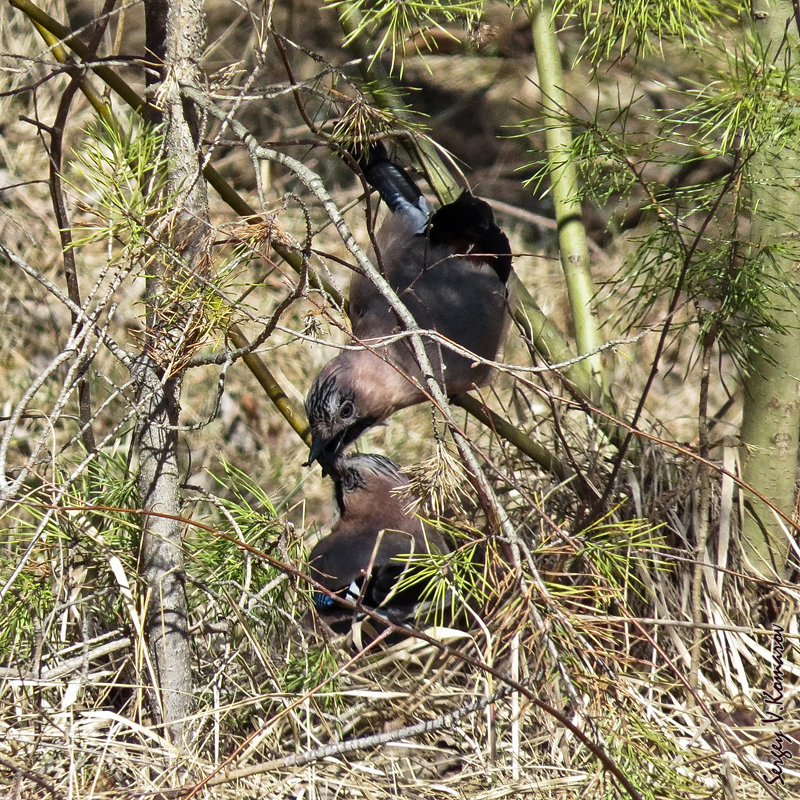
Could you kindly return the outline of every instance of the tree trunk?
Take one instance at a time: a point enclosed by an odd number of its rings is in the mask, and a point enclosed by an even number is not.
[[[146,285],[147,333],[145,348],[134,371],[140,409],[135,446],[139,462],[139,485],[143,510],[140,573],[149,594],[146,632],[156,679],[153,710],[172,741],[179,744],[185,736],[184,722],[192,708],[191,655],[182,543],[182,526],[175,518],[181,510],[178,452],[178,431],[183,357],[193,345],[193,316],[199,303],[185,296],[186,275],[208,270],[208,210],[205,184],[200,169],[196,130],[180,91],[181,84],[198,84],[198,66],[206,36],[201,0],[151,0],[145,5],[150,57],[162,62],[157,98],[166,124],[165,143],[168,175],[162,208],[153,224],[162,245],[149,267]]]
[[[752,161],[751,168],[754,181],[752,238],[761,253],[764,279],[772,287],[767,296],[772,315],[782,333],[767,334],[760,353],[752,359],[746,381],[741,441],[742,477],[787,516],[792,517],[794,512],[800,406],[800,328],[795,293],[800,291],[800,263],[796,239],[800,224],[800,207],[796,177],[800,170],[800,148],[779,143],[765,146]],[[789,545],[787,526],[771,509],[751,495],[746,498],[742,548],[747,567],[755,573],[770,579],[786,577]],[[798,70],[792,61],[799,50],[792,0],[756,0],[753,5],[753,25],[765,54],[765,68]],[[788,107],[794,100],[786,99],[787,114],[797,113]],[[798,85],[796,76],[790,85]]]
[[[587,358],[597,387],[605,385],[601,355],[597,352],[603,343],[594,306],[596,292],[591,274],[588,245],[582,218],[582,212],[576,168],[571,158],[572,134],[568,107],[569,99],[565,87],[557,36],[553,21],[554,14],[551,2],[537,2],[531,8],[532,31],[543,113],[546,123],[545,133],[552,191],[558,229],[559,250],[574,322],[579,355],[590,354]],[[598,402],[602,396],[597,389],[591,400]]]

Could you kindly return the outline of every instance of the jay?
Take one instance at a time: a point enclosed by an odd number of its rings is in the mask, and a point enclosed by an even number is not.
[[[406,171],[389,160],[383,144],[372,145],[363,170],[367,182],[376,189],[391,211],[376,235],[377,252],[369,253],[421,329],[432,329],[482,359],[494,360],[504,340],[509,323],[507,285],[512,268],[509,240],[496,224],[490,206],[467,191],[435,212]],[[395,411],[425,401],[425,382],[407,337],[382,346],[379,340],[403,330],[386,300],[365,275],[355,274],[350,285],[349,314],[354,338],[368,348],[341,352],[322,369],[312,384],[305,403],[312,436],[309,464],[318,460],[326,473],[345,448],[368,428],[383,421]],[[492,379],[491,367],[452,351],[439,342],[428,340],[425,347],[438,383],[451,396],[486,384]]]
[[[404,498],[397,495],[396,488],[406,486],[408,481],[393,461],[382,456],[371,454],[350,454],[337,460],[330,471],[334,480],[338,517],[330,534],[319,541],[312,550],[309,559],[311,576],[333,594],[381,611],[391,620],[399,622],[411,616],[424,588],[424,581],[395,591],[397,582],[415,568],[409,556],[429,554],[445,554],[450,551],[438,531],[424,527],[421,521],[406,510]],[[314,604],[319,612],[328,615],[340,610],[333,596],[315,591]]]

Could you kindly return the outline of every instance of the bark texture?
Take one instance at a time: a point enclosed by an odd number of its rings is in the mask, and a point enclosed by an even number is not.
[[[153,234],[158,243],[146,283],[147,339],[135,369],[140,414],[135,443],[139,466],[139,485],[143,510],[140,571],[149,596],[146,633],[156,680],[153,709],[172,741],[179,744],[186,735],[185,721],[192,708],[191,654],[182,542],[182,525],[175,519],[182,511],[178,456],[178,427],[181,398],[181,370],[196,340],[197,297],[187,297],[188,275],[207,272],[208,253],[206,185],[201,174],[194,115],[181,98],[180,85],[198,85],[200,58],[205,41],[205,23],[200,0],[151,0],[146,6],[149,58],[155,58],[161,81],[149,81],[166,126],[165,147],[168,172],[163,205],[154,221]]]
[[[800,172],[800,141],[786,143],[785,139],[778,144],[766,144],[753,161],[753,239],[761,254],[764,278],[772,287],[768,301],[775,320],[784,332],[766,336],[760,354],[752,361],[746,383],[741,442],[742,478],[769,499],[770,503],[790,518],[794,515],[800,409],[800,318],[797,312],[796,294],[800,289],[800,260],[798,253],[797,232],[800,228],[800,208],[797,176]],[[745,500],[742,548],[746,566],[756,574],[772,579],[786,577],[790,532],[786,523],[768,506],[751,496]],[[753,5],[753,23],[755,31],[767,55],[767,68],[788,70],[793,79],[789,85],[797,85],[798,36],[793,14],[793,0],[758,0]],[[787,114],[795,115],[794,100],[786,99]]]

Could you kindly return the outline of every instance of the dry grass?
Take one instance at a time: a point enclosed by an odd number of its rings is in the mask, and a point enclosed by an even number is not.
[[[146,603],[136,580],[136,516],[120,510],[58,511],[33,539],[49,498],[125,508],[134,504],[126,461],[132,406],[125,369],[102,347],[90,367],[96,402],[108,402],[95,422],[96,435],[108,438],[94,475],[80,468],[73,395],[60,410],[64,370],[44,381],[29,409],[46,415],[19,421],[6,464],[10,476],[42,445],[35,471],[19,492],[27,504],[3,507],[0,555],[5,630],[0,637],[0,784],[12,798],[214,797],[245,798],[604,798],[626,793],[575,734],[531,700],[531,695],[566,714],[647,797],[789,797],[800,784],[787,761],[784,786],[767,787],[775,731],[798,728],[796,644],[784,652],[784,720],[779,726],[761,719],[774,676],[767,619],[778,619],[789,642],[798,642],[797,592],[788,586],[757,594],[739,570],[735,542],[738,498],[730,481],[714,479],[712,534],[702,577],[701,619],[691,606],[698,473],[692,460],[662,444],[648,445],[611,500],[607,518],[587,532],[574,524],[582,509],[575,495],[456,409],[456,418],[474,439],[520,540],[521,575],[510,575],[503,552],[490,543],[483,567],[489,590],[468,623],[426,631],[442,645],[412,637],[356,652],[351,639],[368,636],[368,621],[339,639],[314,620],[303,580],[303,545],[330,523],[332,504],[328,482],[301,466],[306,450],[240,362],[224,371],[224,392],[216,403],[221,370],[214,366],[188,371],[183,389],[186,546],[195,664],[195,702],[185,748],[171,746],[148,714],[145,689],[154,682],[140,629]],[[60,251],[48,193],[46,155],[31,123],[31,93],[2,99],[2,242],[60,287],[63,283]],[[70,314],[41,286],[4,263],[0,302],[4,321],[2,413],[6,415],[63,347]],[[443,422],[423,407],[408,409],[363,438],[362,449],[383,452],[417,473],[426,512],[442,510],[461,545],[481,535],[482,517],[458,492],[470,491],[437,455]],[[486,396],[489,405],[564,458],[568,450],[591,482],[602,487],[611,449],[580,413],[566,410],[552,377],[524,384],[505,373]],[[479,175],[479,188],[506,187],[503,199],[523,213],[498,214],[511,236],[518,273],[551,318],[563,323],[570,315],[551,238],[542,239],[524,220],[524,194],[509,165],[525,161],[519,145],[505,140]],[[290,307],[260,353],[298,408],[311,378],[345,338],[340,314],[315,295]],[[451,94],[448,109],[430,120],[437,139],[458,141],[461,103],[482,103],[498,117],[461,154],[468,160],[512,118],[513,96],[533,102],[517,27],[510,25],[499,34],[512,58],[494,60],[481,96],[466,94],[456,60],[439,55],[435,71]],[[652,429],[674,443],[695,438],[697,397],[691,341],[674,344],[648,404]],[[240,286],[223,285],[247,334],[254,336],[297,279],[277,258],[268,256],[248,264]],[[308,211],[319,249],[346,260],[348,255],[312,200],[288,173],[262,170],[268,208],[296,241],[303,241]],[[215,1],[209,62],[221,69],[245,51],[242,70],[251,70],[256,37],[240,7]],[[637,402],[658,332],[616,349],[611,378],[623,413]],[[240,116],[263,140],[292,140],[307,135],[289,98],[246,105]],[[305,164],[322,174],[362,243],[367,233],[353,180],[320,149],[297,149]],[[275,15],[290,37],[308,21],[308,46],[330,53],[332,15],[306,0]],[[141,281],[131,278],[112,297],[119,307],[108,328],[121,346],[131,348],[141,327]],[[40,59],[44,52],[20,14],[5,12],[0,51]],[[254,168],[239,147],[219,150],[219,169],[256,205]],[[50,72],[51,65],[5,56],[0,63],[0,86],[8,92]],[[78,251],[83,288],[87,291],[108,263],[105,243]],[[55,78],[38,86],[34,105],[42,121],[51,121],[64,81]],[[621,239],[594,255],[600,281],[614,276],[628,245]],[[93,114],[77,96],[66,141],[79,149]],[[239,221],[212,195],[212,219],[221,242]],[[688,689],[694,631],[702,631],[697,687]],[[429,85],[421,103],[431,103],[433,79],[412,59],[407,75]],[[346,287],[347,268],[327,258],[314,263]],[[514,338],[503,357],[508,363],[528,364],[524,343]],[[257,86],[285,79],[274,58],[258,75]],[[714,457],[731,470],[734,449],[723,439]],[[571,78],[588,106],[593,91],[579,70]],[[319,65],[302,58],[297,78],[309,78]],[[513,676],[525,691],[510,693],[500,676]],[[613,320],[615,295],[609,291],[603,310]],[[104,281],[127,268],[117,262]],[[262,552],[286,565],[277,570]]]

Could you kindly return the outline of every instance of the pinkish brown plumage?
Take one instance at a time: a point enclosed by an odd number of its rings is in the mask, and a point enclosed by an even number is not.
[[[511,271],[511,255],[507,237],[498,227],[488,204],[467,192],[434,213],[407,173],[388,159],[382,145],[373,149],[364,172],[367,179],[380,193],[392,212],[376,235],[377,253],[370,254],[421,329],[435,329],[442,337],[474,353],[477,359],[460,355],[428,336],[424,341],[437,383],[450,395],[488,384],[493,370],[479,360],[494,360],[504,341],[509,322],[506,284]],[[310,462],[318,460],[327,471],[346,447],[371,426],[381,422],[396,411],[427,399],[424,379],[407,336],[389,344],[380,344],[380,340],[403,330],[387,301],[365,275],[356,274],[351,282],[349,312],[354,338],[367,349],[343,351],[324,367],[311,386],[305,403],[312,435]]]
[[[347,596],[351,600],[361,599],[365,605],[379,607],[391,595],[391,604],[401,617],[418,601],[423,586],[417,585],[400,592],[395,591],[397,582],[414,565],[408,562],[409,557],[431,554],[447,554],[448,548],[438,531],[426,526],[406,508],[407,500],[395,491],[409,483],[396,464],[383,456],[368,454],[353,454],[339,458],[331,468],[338,511],[338,517],[330,533],[316,544],[309,557],[312,577],[334,595]],[[337,603],[330,595],[319,592],[315,594],[315,606],[322,611],[332,610]]]

